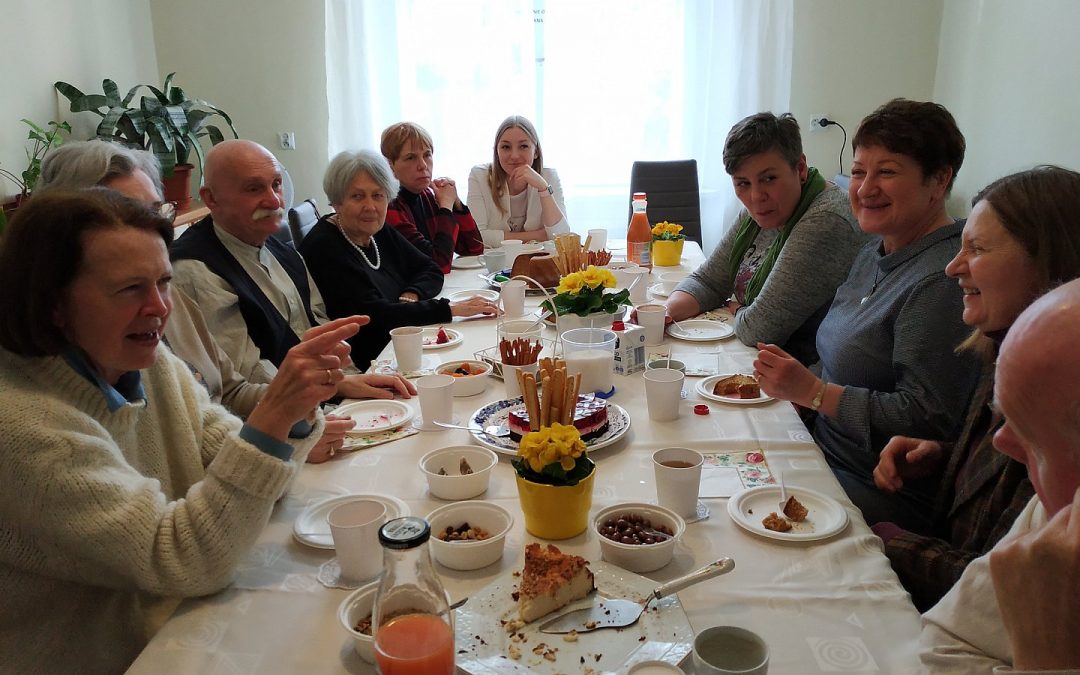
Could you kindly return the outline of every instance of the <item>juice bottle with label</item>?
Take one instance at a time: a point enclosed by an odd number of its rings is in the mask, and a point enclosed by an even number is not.
[[[447,595],[433,568],[427,543],[430,536],[430,526],[423,518],[405,517],[389,521],[379,530],[379,539],[384,549],[384,571],[375,597],[372,620],[376,662],[382,675],[452,675],[455,670],[453,612],[449,610]]]
[[[632,213],[627,232],[627,261],[632,262],[644,267],[651,267],[650,247],[651,243],[651,227],[647,215],[647,193],[634,193],[632,200]]]

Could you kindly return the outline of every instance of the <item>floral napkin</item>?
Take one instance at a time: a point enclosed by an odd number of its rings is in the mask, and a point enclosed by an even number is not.
[[[347,435],[343,443],[342,450],[347,451],[351,451],[360,450],[414,435],[419,432],[410,424],[406,424],[394,429],[388,430],[372,434],[352,436],[354,435]]]
[[[703,453],[704,461],[702,469],[701,483],[699,495],[703,498],[716,498],[729,497],[742,490],[774,483],[770,469],[761,449],[749,451]]]

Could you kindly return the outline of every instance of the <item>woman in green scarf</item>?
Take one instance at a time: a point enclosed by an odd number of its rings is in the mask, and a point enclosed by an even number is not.
[[[815,168],[808,167],[802,149],[798,124],[793,115],[762,112],[743,119],[730,130],[725,143],[724,162],[737,196],[745,208],[706,262],[678,286],[665,303],[672,318],[678,321],[712,309],[724,308],[733,314],[737,337],[751,347],[760,342],[777,344],[807,365],[817,360],[815,341],[817,328],[828,309],[837,288],[846,278],[853,258],[867,239],[856,223],[846,193],[824,179]]]

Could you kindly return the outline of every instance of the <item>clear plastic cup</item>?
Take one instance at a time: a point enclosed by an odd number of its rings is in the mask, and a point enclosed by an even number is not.
[[[593,328],[581,328],[565,331],[561,336],[563,347],[563,354],[567,364],[568,375],[582,374],[581,392],[607,392],[612,388],[614,359],[614,352],[617,336],[613,331]]]

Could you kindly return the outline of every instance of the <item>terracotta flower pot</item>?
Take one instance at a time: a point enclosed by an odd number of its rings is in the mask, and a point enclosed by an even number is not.
[[[524,515],[526,531],[542,539],[556,540],[571,538],[585,531],[588,525],[588,517],[592,503],[593,483],[596,471],[594,467],[589,475],[574,486],[556,486],[532,482],[516,475],[520,504]]]
[[[684,239],[679,240],[654,240],[652,243],[652,259],[654,266],[680,266],[684,243]]]
[[[191,191],[191,174],[194,166],[190,164],[180,164],[175,166],[172,176],[163,177],[164,200],[176,203],[177,212],[180,213],[189,209],[192,200]]]

